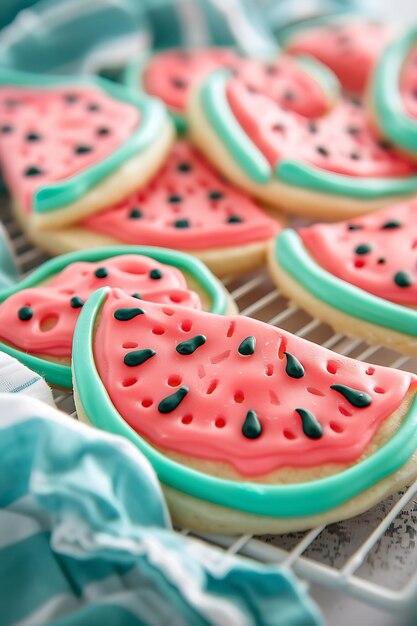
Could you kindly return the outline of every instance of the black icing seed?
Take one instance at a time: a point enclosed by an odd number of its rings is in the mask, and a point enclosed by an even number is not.
[[[360,154],[357,152],[351,152],[350,155],[349,155],[352,160],[360,160]]]
[[[141,294],[136,292],[137,293],[133,293],[132,296],[133,297],[137,299],[142,299],[142,298]]]
[[[124,364],[130,367],[134,367],[142,364],[154,356],[157,353],[151,349],[141,349],[143,350],[138,350],[127,353],[124,358]]]
[[[140,315],[144,314],[144,310],[140,308],[136,307],[130,308],[119,308],[114,311],[114,318],[119,321],[129,321]]]
[[[236,215],[230,215],[227,219],[227,223],[233,224],[238,223],[242,223],[243,221],[244,220],[240,217]]]
[[[330,388],[338,392],[353,406],[357,408],[364,408],[370,405],[372,401],[371,396],[365,392],[340,384],[330,385]]]
[[[87,109],[90,111],[95,112],[99,110],[100,110],[100,106],[97,104],[95,103],[91,103],[93,104],[88,105]]]
[[[394,282],[400,287],[407,287],[411,286],[414,282],[413,278],[408,272],[400,271],[395,274],[394,278]]]
[[[78,97],[74,94],[65,94],[64,99],[66,102],[71,104],[72,103],[76,102],[78,99]]]
[[[177,171],[184,173],[191,171],[192,167],[191,166],[188,162],[182,162],[177,165]]]
[[[317,132],[318,130],[318,128],[316,122],[312,121],[311,120],[308,124],[308,131],[313,134]]]
[[[323,434],[323,430],[321,425],[315,416],[311,412],[301,408],[296,408],[295,411],[300,415],[302,422],[302,426],[304,434],[308,437],[312,439],[319,439]]]
[[[87,145],[80,145],[75,147],[74,152],[77,154],[84,154],[89,153],[92,151],[92,147],[91,147]]]
[[[293,102],[295,99],[295,94],[290,90],[287,91],[283,93],[283,97],[284,101],[289,102]]]
[[[242,433],[246,438],[251,439],[255,439],[259,437],[262,433],[262,426],[256,413],[254,410],[250,409],[247,413],[244,423],[242,427]]]
[[[76,309],[82,307],[84,303],[83,299],[77,296],[75,296],[71,298],[70,303],[71,307]]]
[[[188,219],[179,219],[174,222],[174,227],[177,228],[181,229],[185,229],[190,227],[190,223]]]
[[[286,369],[286,374],[292,378],[297,379],[304,377],[305,372],[304,368],[297,358],[289,352],[284,352],[287,360]]]
[[[176,347],[176,351],[180,354],[185,356],[193,354],[200,346],[204,345],[207,339],[204,335],[196,335],[190,339],[180,343]]]
[[[23,306],[25,307],[21,307],[18,311],[18,316],[20,320],[25,321],[29,321],[33,316],[33,310],[32,308],[28,306]]]
[[[161,279],[163,276],[162,272],[158,269],[152,269],[149,273],[150,278],[156,280]]]
[[[363,255],[367,254],[372,251],[372,246],[369,244],[364,243],[357,246],[355,250],[355,253],[359,255]]]
[[[323,156],[329,156],[329,152],[325,147],[321,146],[317,146],[316,149],[317,152]]]
[[[43,174],[43,170],[39,168],[36,166],[31,166],[27,168],[26,169],[24,173],[25,176],[35,176]]]
[[[187,82],[182,79],[178,78],[173,78],[171,82],[174,87],[180,89],[185,89],[187,86]]]
[[[208,193],[208,197],[212,200],[218,200],[222,198],[223,198],[224,194],[223,192],[214,190]]]
[[[104,136],[110,134],[110,129],[109,129],[106,127],[101,127],[97,129],[97,135],[102,136]]]
[[[41,135],[40,135],[37,133],[31,132],[33,133],[28,133],[26,136],[26,140],[31,142],[34,141],[38,141],[42,139]]]
[[[108,276],[108,272],[106,268],[104,267],[99,267],[95,272],[95,276],[98,278],[105,278]]]
[[[395,229],[400,227],[403,225],[397,220],[390,220],[386,222],[381,226],[381,229]]]
[[[352,97],[351,99],[350,97],[350,101],[352,105],[358,108],[361,108],[362,104],[360,100],[356,98]]]
[[[378,259],[377,262],[379,264],[384,264],[386,263],[386,259],[383,257],[382,257]]]
[[[348,126],[346,129],[347,133],[348,133],[353,136],[357,136],[360,132],[360,128],[353,126]]]
[[[247,336],[241,343],[238,348],[238,351],[241,355],[246,356],[252,355],[255,351],[256,345],[256,338],[253,336]]]
[[[139,209],[135,208],[131,210],[129,214],[129,218],[134,219],[138,219],[142,218],[143,214],[142,213]]]
[[[188,387],[182,385],[176,392],[170,395],[165,398],[159,403],[158,408],[159,412],[165,414],[171,412],[176,409],[183,400],[189,391]]]
[[[10,108],[13,108],[19,105],[19,100],[15,99],[8,99],[5,101],[5,105]]]
[[[11,132],[12,132],[13,128],[11,125],[4,125],[1,127],[1,131],[3,134],[7,134]]]
[[[173,203],[178,203],[182,201],[182,197],[181,196],[176,194],[171,194],[173,195],[168,196],[168,202]]]
[[[390,150],[392,147],[391,143],[388,141],[384,139],[381,139],[376,142],[379,147],[380,148],[384,150]]]
[[[360,225],[350,224],[347,226],[347,230],[352,231],[362,230],[363,228],[364,227]]]

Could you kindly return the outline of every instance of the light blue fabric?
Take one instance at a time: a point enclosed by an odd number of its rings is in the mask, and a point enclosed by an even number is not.
[[[236,45],[248,52],[259,55],[268,55],[276,49],[274,38],[252,0],[129,0],[40,0],[32,6],[20,12],[16,17],[0,34],[0,64],[22,70],[36,72],[95,72],[103,67],[122,66],[137,53],[152,47],[165,47],[183,45],[206,45],[211,44]],[[240,27],[236,28],[238,15]]]
[[[2,626],[25,624],[45,624],[83,626],[108,625],[187,626],[316,626],[322,622],[317,610],[292,575],[276,567],[262,565],[227,555],[172,531],[167,511],[157,479],[147,460],[128,441],[87,427],[36,400],[18,395],[0,393],[0,599]]]
[[[2,224],[0,222],[0,290],[17,282],[19,276],[16,263],[6,231]]]

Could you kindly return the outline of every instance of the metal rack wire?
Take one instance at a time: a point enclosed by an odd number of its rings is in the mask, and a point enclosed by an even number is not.
[[[396,612],[407,609],[417,596],[417,552],[415,541],[417,530],[417,508],[414,500],[417,490],[417,481],[402,493],[389,498],[366,513],[351,520],[313,529],[307,532],[275,536],[254,537],[250,536],[232,537],[197,535],[202,539],[218,546],[230,553],[243,555],[267,563],[280,563],[310,583],[328,587],[384,610]],[[287,301],[274,286],[264,270],[244,277],[226,279],[224,282],[239,306],[241,313],[279,326],[344,355],[417,373],[417,359],[402,356],[391,350],[376,346],[370,346],[359,339],[353,339],[341,334],[335,334],[330,327],[312,318],[306,313]],[[31,245],[11,218],[4,202],[0,215],[12,241],[20,270],[24,274],[35,268],[48,257]],[[72,395],[59,392],[56,395],[56,406],[76,418]],[[198,536],[187,530],[181,530],[184,535]]]

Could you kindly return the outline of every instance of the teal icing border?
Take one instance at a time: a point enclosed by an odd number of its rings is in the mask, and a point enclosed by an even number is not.
[[[395,144],[407,151],[417,154],[417,120],[408,114],[404,106],[400,91],[400,79],[402,68],[411,49],[417,42],[417,26],[405,33],[386,48],[375,70],[371,86],[371,94],[372,104],[380,128],[383,134]]]
[[[373,295],[331,274],[324,269],[310,256],[298,234],[293,229],[284,229],[277,237],[275,241],[275,257],[280,266],[305,289],[314,296],[325,303],[349,315],[386,328],[417,337],[417,310],[402,306],[388,301]]]
[[[265,184],[273,181],[273,176],[279,181],[295,187],[299,187],[320,192],[340,195],[357,199],[369,200],[389,196],[406,195],[417,191],[417,175],[404,178],[356,178],[324,171],[305,163],[291,160],[283,160],[279,162],[272,173],[271,166],[258,148],[246,134],[234,116],[227,101],[226,90],[227,80],[230,75],[227,71],[221,70],[211,74],[201,89],[201,104],[210,124],[233,158],[248,177],[258,184]]]
[[[290,25],[285,27],[277,33],[278,43],[284,48],[288,47],[291,42],[291,40],[299,34],[307,31],[327,26],[351,23],[357,21],[361,21],[362,16],[350,10],[341,7],[336,14],[328,15],[324,15],[303,19]],[[378,20],[372,20],[367,17],[367,22],[379,23]]]
[[[325,512],[349,500],[400,468],[406,463],[417,447],[417,399],[415,398],[410,409],[401,426],[392,438],[374,454],[363,461],[336,475],[306,483],[273,486],[257,483],[232,481],[215,477],[192,469],[173,461],[155,449],[128,425],[114,407],[99,376],[94,362],[93,345],[95,319],[111,289],[104,288],[95,292],[85,304],[78,320],[74,336],[73,353],[73,375],[81,404],[89,420],[97,427],[126,437],[140,449],[152,464],[162,483],[189,495],[222,506],[262,516],[290,517],[312,515]]]
[[[33,199],[33,212],[40,214],[47,213],[63,208],[81,198],[85,193],[127,161],[148,147],[159,136],[161,129],[168,118],[165,107],[161,102],[105,79],[98,77],[64,77],[37,75],[5,69],[0,69],[0,85],[12,85],[20,87],[51,88],[64,85],[85,86],[95,87],[105,92],[114,98],[132,105],[140,111],[141,115],[140,125],[124,144],[103,160],[65,180],[49,184],[39,188],[35,193]]]
[[[73,252],[52,259],[47,261],[18,283],[0,291],[0,303],[21,290],[37,286],[41,283],[66,268],[69,264],[80,261],[95,262],[119,256],[130,254],[144,255],[154,259],[159,262],[172,266],[189,273],[202,287],[211,300],[211,312],[221,314],[226,312],[228,304],[226,295],[220,283],[203,263],[196,258],[181,252],[168,249],[146,246],[113,246]],[[0,342],[0,350],[14,357],[44,377],[51,384],[55,386],[72,389],[71,367],[34,356],[4,343]]]
[[[132,59],[127,65],[124,70],[122,77],[123,84],[131,90],[148,95],[148,97],[154,97],[147,94],[147,93],[144,87],[143,78],[148,62],[152,55],[148,52],[143,52]],[[187,128],[187,123],[185,117],[172,109],[165,104],[167,110],[174,123],[176,129],[179,135],[185,135]]]

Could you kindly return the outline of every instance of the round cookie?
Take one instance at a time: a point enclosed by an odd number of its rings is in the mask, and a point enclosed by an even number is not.
[[[331,224],[321,223],[297,230],[287,229],[280,234],[270,248],[268,263],[270,271],[283,293],[316,317],[331,325],[338,332],[360,337],[370,343],[386,346],[409,355],[417,355],[417,203],[415,200],[348,221]]]
[[[390,141],[408,157],[417,160],[417,26],[404,33],[387,47],[377,65],[370,86],[367,100],[369,112],[378,133]]]
[[[128,66],[125,73],[125,82],[130,88],[143,91],[162,100],[167,107],[179,131],[184,133],[187,127],[186,110],[189,96],[194,87],[216,68],[227,68],[244,79],[255,90],[267,91],[278,103],[301,114],[321,115],[332,105],[338,94],[338,83],[324,68],[312,60],[296,59],[284,54],[267,61],[243,57],[231,48],[219,48],[213,47],[202,49],[168,49],[152,55],[141,55]],[[315,72],[315,78],[310,77],[310,72]]]
[[[391,25],[367,18],[347,14],[313,18],[289,27],[278,33],[279,42],[288,53],[310,55],[331,69],[338,78],[344,90],[352,94],[360,95],[364,93],[374,67],[387,44],[393,36],[394,30]]]
[[[32,232],[32,239],[39,246],[54,254],[96,246],[120,244],[164,246],[189,252],[203,260],[215,274],[222,276],[245,272],[265,264],[267,244],[275,236],[281,226],[276,219],[265,212],[247,195],[226,182],[191,145],[185,142],[177,142],[168,156],[164,166],[145,188],[140,189],[120,202],[72,227],[48,233]]]
[[[142,94],[134,93],[113,82],[98,78],[51,77],[0,70],[0,160],[3,178],[14,200],[18,218],[29,233],[33,229],[51,229],[67,225],[97,211],[145,185],[161,165],[172,143],[174,132],[169,116],[161,103]]]
[[[73,333],[77,319],[86,300],[97,289],[104,286],[117,287],[134,297],[138,312],[143,301],[150,300],[169,305],[181,304],[193,308],[201,308],[221,314],[236,312],[235,304],[220,282],[196,259],[185,254],[166,249],[129,246],[102,248],[65,255],[46,262],[15,285],[0,291],[0,349],[17,358],[42,375],[52,385],[71,389],[71,360]]]
[[[283,108],[265,93],[253,92],[244,81],[222,69],[211,74],[207,79],[192,95],[189,108],[190,135],[193,141],[234,183],[266,202],[289,213],[330,220],[345,218],[393,204],[393,200],[417,193],[417,167],[409,160],[397,154],[387,142],[378,138],[372,130],[369,118],[360,101],[355,98],[341,98],[329,112],[319,118],[308,118]]]
[[[128,315],[136,306],[135,300],[119,290],[102,289],[94,293],[85,305],[77,323],[74,339],[73,370],[76,403],[79,417],[100,428],[126,436],[144,452],[156,470],[165,491],[174,521],[185,528],[218,533],[276,533],[300,530],[354,516],[417,476],[417,431],[416,378],[413,374],[356,361],[332,352],[282,330],[244,316],[219,316],[178,306],[173,308],[153,303],[142,303],[143,315]]]

